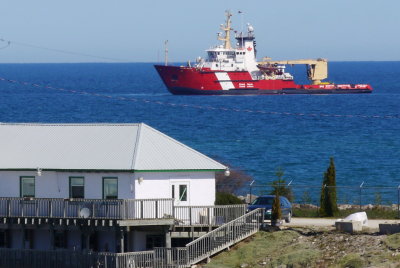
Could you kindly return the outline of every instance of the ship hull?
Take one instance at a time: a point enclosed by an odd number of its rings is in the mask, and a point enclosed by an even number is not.
[[[221,90],[202,90],[191,88],[174,87],[172,88],[168,88],[169,92],[175,95],[275,95],[298,94],[318,94],[322,95],[325,94],[350,94],[367,93],[371,93],[371,90],[367,89],[325,89],[321,90],[315,89],[286,89],[274,90],[262,89],[243,90],[239,89]]]
[[[298,85],[292,80],[253,80],[249,72],[245,71],[217,71],[206,69],[200,69],[193,67],[186,67],[170,66],[154,65],[168,90],[175,95],[268,95],[291,94],[345,94],[370,93],[373,89],[368,85],[335,85],[331,84],[313,85]]]

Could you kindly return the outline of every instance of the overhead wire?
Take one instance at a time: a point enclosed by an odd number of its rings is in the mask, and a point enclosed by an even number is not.
[[[150,104],[155,104],[165,106],[174,107],[189,108],[205,110],[214,110],[230,112],[248,113],[257,114],[284,116],[309,117],[352,118],[361,118],[384,119],[400,119],[400,115],[363,115],[355,114],[357,115],[347,114],[336,114],[314,113],[305,113],[283,112],[272,111],[258,110],[222,107],[208,106],[203,105],[183,104],[164,101],[153,100],[137,98],[116,96],[106,94],[96,93],[86,91],[61,88],[48,85],[41,85],[39,84],[9,79],[0,76],[0,81],[27,86],[32,86],[32,87],[48,89],[76,94],[92,96],[105,98],[118,100],[122,101],[139,102]]]
[[[71,51],[58,49],[51,48],[42,46],[19,42],[11,40],[8,40],[1,38],[0,39],[1,42],[7,42],[7,46],[3,48],[5,48],[13,44],[21,46],[29,47],[39,49],[57,52],[71,55],[88,57],[93,58],[101,59],[110,61],[119,62],[129,62],[125,60],[108,57],[99,56],[85,53]]]

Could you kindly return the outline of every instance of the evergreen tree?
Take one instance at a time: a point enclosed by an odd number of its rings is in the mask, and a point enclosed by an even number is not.
[[[335,169],[334,160],[332,156],[330,159],[330,164],[328,168],[324,174],[324,177],[321,191],[320,204],[320,211],[319,209],[320,216],[334,216],[338,214],[337,200],[336,189],[336,173]]]
[[[275,173],[277,180],[275,180],[272,182],[272,186],[273,190],[269,193],[273,195],[274,195],[278,194],[285,197],[292,203],[294,198],[293,193],[290,187],[286,185],[286,181],[284,178],[284,171],[279,166]]]
[[[275,196],[272,208],[271,219],[271,223],[272,225],[276,225],[281,219],[282,218],[282,214],[280,202],[280,197],[278,191],[275,195]]]

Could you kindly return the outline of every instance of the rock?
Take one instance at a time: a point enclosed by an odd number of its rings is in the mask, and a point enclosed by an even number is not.
[[[244,263],[243,265],[242,263],[240,267],[242,268],[245,268],[249,266],[248,264]]]

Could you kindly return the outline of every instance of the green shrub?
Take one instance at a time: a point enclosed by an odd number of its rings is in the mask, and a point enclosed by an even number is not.
[[[221,192],[217,192],[216,194],[216,198],[215,205],[223,205],[240,204],[244,204],[242,203],[244,202],[234,195],[230,193]]]
[[[400,233],[395,233],[397,234],[388,235],[384,241],[385,245],[389,248],[395,250],[399,249],[400,247]]]
[[[357,254],[349,254],[345,256],[339,261],[339,263],[340,267],[353,268],[359,268],[364,267],[364,262],[362,258]]]

